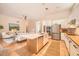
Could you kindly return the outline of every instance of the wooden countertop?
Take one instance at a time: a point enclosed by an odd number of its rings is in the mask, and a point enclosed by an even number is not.
[[[79,46],[79,36],[77,35],[68,35],[69,38],[71,38],[71,40]]]

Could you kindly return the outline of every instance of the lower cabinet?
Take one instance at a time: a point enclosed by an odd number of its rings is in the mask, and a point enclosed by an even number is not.
[[[76,47],[72,41],[70,41],[70,56],[76,56],[77,52]]]
[[[70,37],[69,39],[66,35],[66,41],[65,39],[66,46],[68,50],[69,53],[70,46],[69,48],[70,44]]]
[[[71,56],[79,56],[79,46],[73,41],[72,40],[71,38],[70,38],[65,34],[61,36],[63,37],[62,40],[64,40],[67,48],[70,55]]]
[[[69,53],[69,46],[70,38],[68,38],[68,36],[64,33],[62,33],[62,37],[61,37],[63,41],[64,39],[66,46],[68,50]]]
[[[77,46],[71,39],[70,44],[70,56],[79,56],[79,46]]]

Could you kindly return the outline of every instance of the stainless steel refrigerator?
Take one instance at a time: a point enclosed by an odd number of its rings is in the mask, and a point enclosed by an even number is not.
[[[51,33],[52,39],[60,40],[61,38],[61,25],[59,24],[56,24],[52,25]]]

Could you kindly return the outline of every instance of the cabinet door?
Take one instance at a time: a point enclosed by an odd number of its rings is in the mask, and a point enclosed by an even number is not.
[[[70,51],[69,52],[70,48],[70,41],[71,39],[67,36],[66,37],[66,41],[65,39],[66,43],[66,44],[68,51],[69,53]]]
[[[78,45],[74,43],[74,45],[73,45],[76,50],[76,52],[75,52],[77,57],[78,55],[79,57],[79,46]]]
[[[70,38],[67,38],[69,37],[65,34],[63,32],[61,37],[63,41],[64,40],[67,48],[68,50],[69,53],[69,44]]]
[[[71,41],[70,44],[70,55],[73,56],[77,56],[77,50],[75,45],[74,42]]]

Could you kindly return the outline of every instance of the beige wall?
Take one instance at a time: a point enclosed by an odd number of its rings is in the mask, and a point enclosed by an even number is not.
[[[20,28],[20,31],[25,32],[25,30],[26,30],[24,26],[27,26],[25,24],[25,20],[14,17],[7,16],[3,15],[0,15],[0,24],[4,26],[3,32],[4,31],[9,31],[9,23],[12,23],[19,24]]]
[[[27,32],[36,32],[36,23],[33,19],[29,19],[27,22]]]
[[[29,32],[35,32],[35,24],[36,24],[34,20],[32,19],[28,19],[26,20],[14,17],[7,16],[3,15],[0,15],[0,24],[4,26],[4,29],[1,31],[9,31],[9,23],[12,23],[19,24],[20,28],[20,32],[26,32],[26,28],[28,31]]]
[[[44,13],[43,11],[42,14],[40,14],[40,12],[39,11],[36,12],[37,9],[34,9],[35,10],[30,12],[31,9],[29,10],[28,8],[27,11],[28,12],[27,14],[28,14],[28,17],[29,19],[27,19],[27,21],[24,20],[24,19],[21,19],[22,18],[10,17],[10,16],[0,15],[0,24],[2,24],[4,27],[3,31],[9,31],[9,26],[8,26],[8,23],[17,23],[17,21],[19,21],[19,23],[18,24],[20,25],[20,30],[21,32],[26,32],[26,28],[27,28],[27,31],[30,31],[30,32],[35,31],[35,27],[36,27],[34,19],[37,19],[41,21],[41,25],[43,22],[42,21],[45,21],[44,23],[46,22],[46,20],[48,20],[46,24],[51,25],[50,22],[52,21],[53,22],[54,21],[54,22],[62,23],[63,24],[63,27],[66,27],[68,22],[72,19],[74,19],[76,17],[77,19],[79,19],[79,16],[78,16],[79,14],[78,12],[79,11],[79,7],[77,7],[75,9],[73,9],[73,11],[70,16],[70,13],[68,9],[64,11],[58,12],[57,13],[53,14],[52,13]],[[42,16],[41,17],[37,17],[37,14],[39,15],[45,14]],[[30,19],[30,18],[33,18],[34,17],[34,19]],[[33,13],[35,11],[36,13]],[[39,12],[38,14],[37,12]],[[28,13],[30,13],[29,15]],[[31,17],[30,15],[32,15]],[[49,21],[50,19],[51,21]],[[63,20],[65,20],[63,21]],[[5,10],[5,9],[4,9]],[[9,12],[9,11],[8,12]],[[28,11],[29,11],[29,12]],[[16,15],[15,15],[16,16]],[[68,18],[69,17],[69,18]],[[38,18],[39,18],[39,19]],[[56,21],[55,20],[56,20]],[[48,21],[49,21],[49,22]],[[63,23],[62,22],[63,22]],[[79,24],[79,23],[78,23]],[[43,27],[43,26],[42,27]]]

